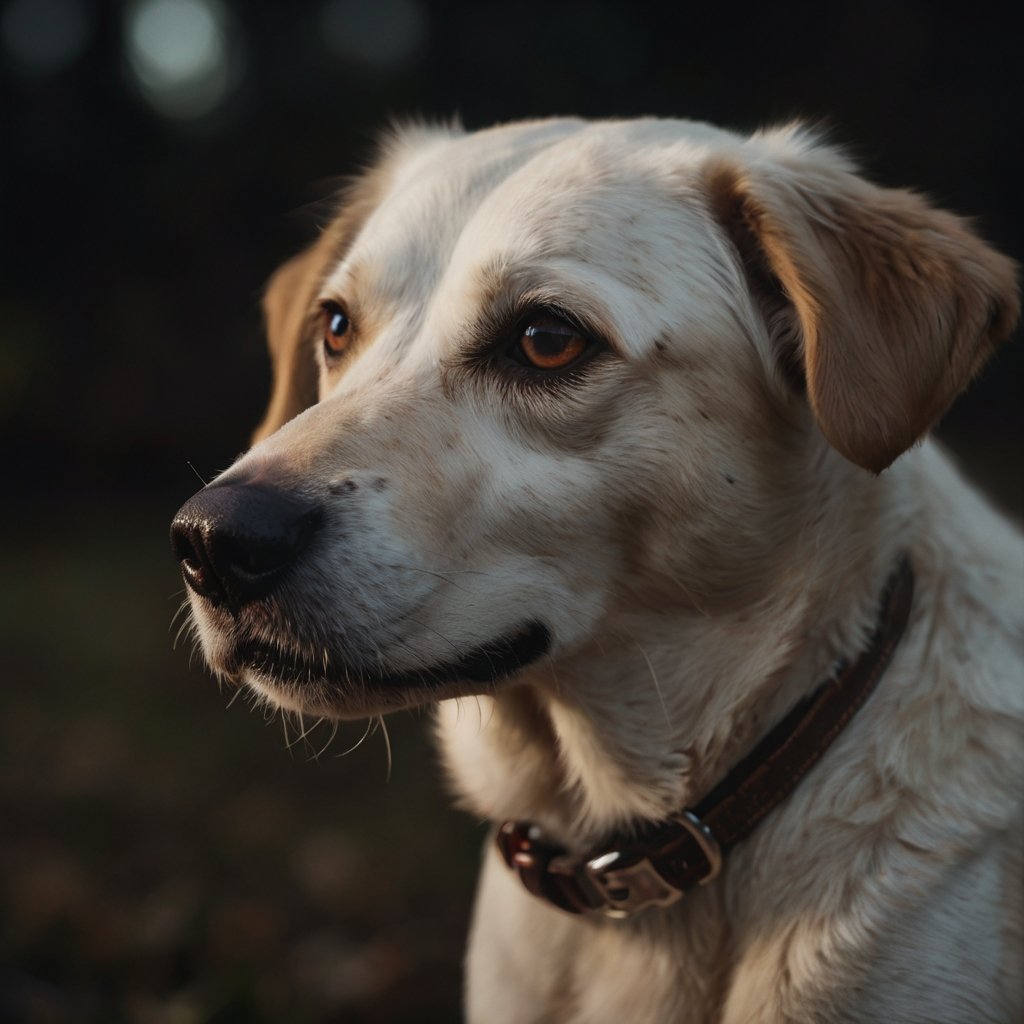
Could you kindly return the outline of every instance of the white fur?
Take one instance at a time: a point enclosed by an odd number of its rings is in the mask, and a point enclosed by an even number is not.
[[[1024,692],[1021,681],[1024,543],[970,488],[927,439],[878,477],[849,462],[825,441],[808,406],[776,366],[772,334],[709,197],[708,168],[715,161],[827,192],[853,175],[845,158],[795,129],[741,137],[689,122],[556,122],[509,126],[467,136],[456,130],[399,134],[382,162],[375,206],[324,275],[319,297],[345,302],[360,340],[341,366],[320,366],[320,401],[253,448],[225,478],[263,477],[298,488],[356,483],[324,497],[340,527],[311,572],[282,598],[281,617],[311,615],[359,659],[393,670],[434,665],[540,615],[554,636],[550,656],[494,687],[454,688],[438,708],[438,737],[461,804],[480,817],[530,819],[579,851],[637,818],[659,818],[699,799],[838,658],[855,654],[872,628],[880,591],[900,552],[909,553],[918,581],[910,627],[876,693],[794,794],[728,857],[721,878],[675,905],[628,921],[571,918],[531,898],[488,848],[468,952],[468,1019],[489,1024],[537,1022],[949,1022],[1021,1020],[1021,783],[1024,779]],[[569,310],[597,325],[616,352],[577,387],[529,397],[505,392],[486,370],[458,369],[496,292]],[[284,688],[249,671],[246,682],[285,706],[355,717],[429,699],[422,691],[386,698],[359,684],[342,697],[310,679]],[[194,598],[195,616],[213,667],[230,641],[228,625]]]

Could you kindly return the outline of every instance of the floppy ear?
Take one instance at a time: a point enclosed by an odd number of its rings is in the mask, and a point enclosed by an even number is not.
[[[270,279],[263,297],[263,308],[273,373],[273,383],[270,401],[265,417],[253,435],[253,444],[269,435],[304,409],[315,403],[317,395],[317,370],[307,331],[310,306],[323,275],[325,259],[320,241],[279,268]]]
[[[393,181],[400,165],[414,154],[463,133],[456,124],[438,126],[410,123],[394,125],[380,140],[375,160],[362,175],[353,179],[342,191],[333,217],[314,244],[278,269],[267,284],[263,304],[274,379],[268,411],[251,439],[254,445],[317,401],[318,375],[316,358],[315,301],[325,278],[343,257]]]
[[[273,384],[268,410],[252,438],[254,445],[317,401],[318,377],[315,346],[314,305],[323,281],[340,259],[379,200],[383,185],[383,170],[377,169],[356,180],[342,193],[339,210],[314,244],[282,265],[270,278],[263,297],[263,308],[273,371]]]
[[[1012,330],[1019,312],[1015,265],[979,240],[963,219],[933,208],[914,193],[877,187],[858,177],[843,156],[789,130],[761,137],[770,145],[769,159],[719,158],[707,171],[713,208],[737,248],[778,345],[803,374],[811,410],[828,442],[851,461],[877,474],[924,435]]]

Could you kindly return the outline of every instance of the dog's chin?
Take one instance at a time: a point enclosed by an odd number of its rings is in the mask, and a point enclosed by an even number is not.
[[[496,685],[513,677],[548,653],[551,646],[551,631],[540,621],[528,621],[516,630],[481,645],[456,658],[409,669],[389,671],[385,665],[378,669],[359,667],[326,655],[321,660],[285,651],[273,644],[255,640],[238,642],[231,656],[231,675],[273,703],[289,711],[341,718],[354,718],[380,714],[455,697],[492,692]]]

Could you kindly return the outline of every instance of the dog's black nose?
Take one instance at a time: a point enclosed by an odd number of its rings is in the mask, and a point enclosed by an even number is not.
[[[323,520],[320,505],[300,496],[258,485],[225,483],[208,486],[199,492],[178,511],[171,525],[171,544],[187,585],[198,594],[215,604],[237,608],[271,593],[297,559]]]

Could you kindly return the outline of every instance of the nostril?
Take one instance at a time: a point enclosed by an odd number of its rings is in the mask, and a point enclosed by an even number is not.
[[[215,605],[224,604],[239,607],[271,593],[294,563],[320,525],[322,512],[319,506],[296,494],[243,484],[221,484],[202,490],[178,512],[171,529],[171,544],[185,580],[191,589]]]
[[[183,564],[197,564],[199,560],[195,549],[189,536],[189,531],[175,520],[171,529],[171,541],[172,551],[176,559]]]
[[[204,548],[202,533],[196,524],[179,521],[183,518],[179,515],[171,526],[171,543],[173,554],[178,561],[185,581],[192,589],[203,596],[213,599],[219,591],[216,576],[210,567],[209,560]]]
[[[262,575],[276,572],[293,559],[298,546],[294,531],[287,531],[286,535],[278,538],[254,537],[241,537],[230,535],[219,536],[214,540],[213,558],[216,564],[230,565],[235,573],[255,579]]]

